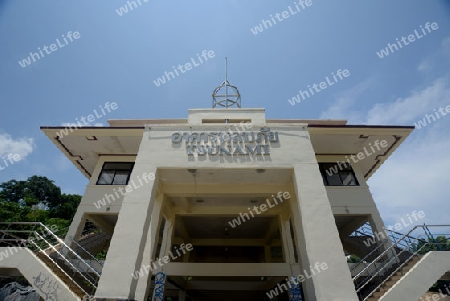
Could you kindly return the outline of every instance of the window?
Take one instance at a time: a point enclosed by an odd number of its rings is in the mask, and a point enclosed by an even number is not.
[[[134,163],[124,162],[105,162],[102,169],[97,182],[97,185],[127,185],[130,175],[134,165]]]
[[[320,170],[322,175],[325,186],[360,186],[357,180],[354,172],[351,166],[346,162],[340,162],[338,163],[319,163]]]

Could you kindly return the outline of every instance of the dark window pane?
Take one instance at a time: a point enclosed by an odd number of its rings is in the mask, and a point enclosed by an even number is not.
[[[333,173],[331,176],[327,174],[326,176],[328,184],[331,186],[342,186],[342,182],[340,177],[338,173]]]
[[[107,184],[107,185],[112,183],[114,178],[114,171],[105,171],[105,170],[101,172],[99,179],[97,183],[98,184]]]
[[[127,183],[128,177],[130,173],[130,171],[126,170],[125,171],[121,170],[117,170],[115,175],[114,180],[112,184],[115,185],[126,185]]]
[[[354,186],[358,184],[356,184],[356,180],[354,177],[352,172],[348,171],[341,171],[340,173],[342,180],[344,186]]]
[[[351,166],[348,162],[340,162],[340,165],[336,163],[319,163],[322,175],[324,179],[325,185],[332,186],[355,186],[359,185],[355,176],[353,170]]]

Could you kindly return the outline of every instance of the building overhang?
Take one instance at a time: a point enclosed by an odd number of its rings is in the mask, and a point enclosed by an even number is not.
[[[80,127],[71,131],[66,127],[56,127],[42,126],[41,129],[45,134],[72,163],[89,179],[93,172],[100,156],[136,156],[140,145],[145,126],[121,127]],[[67,134],[60,135],[65,130]]]
[[[71,130],[66,127],[41,126],[41,129],[45,134],[65,155],[87,178],[91,177],[100,156],[136,156],[146,127],[152,127],[156,128],[165,126],[185,128],[191,124],[187,119],[143,119],[141,120],[108,120],[110,127],[81,127]],[[387,140],[388,146],[383,149],[381,154],[366,157],[360,162],[359,167],[366,180],[374,173],[405,139],[413,130],[414,126],[385,126],[347,125],[345,120],[318,120],[268,119],[262,124],[257,125],[275,127],[279,124],[280,130],[287,126],[291,128],[297,125],[301,128],[307,124],[310,137],[317,159],[321,161],[330,160],[334,157],[355,155],[365,150],[370,150],[370,145],[374,145],[377,141]],[[190,114],[198,115],[196,121],[201,120],[209,110],[190,110]],[[264,109],[247,109],[242,112],[242,118],[254,111],[258,114],[264,114]],[[208,126],[220,126],[219,123],[205,123],[195,124],[195,127]],[[227,109],[237,111],[242,109]],[[232,118],[238,120],[234,114]]]
[[[409,135],[414,130],[414,126],[382,126],[360,125],[309,125],[308,127],[313,147],[317,158],[322,161],[327,160],[327,158],[338,157],[345,162],[345,156],[351,160],[348,160],[352,163],[351,155],[355,156],[359,153],[364,153],[364,159],[358,161],[358,166],[367,181],[374,173],[378,169]],[[378,148],[374,147],[384,140],[387,142],[387,146]],[[373,153],[372,148],[378,152]]]

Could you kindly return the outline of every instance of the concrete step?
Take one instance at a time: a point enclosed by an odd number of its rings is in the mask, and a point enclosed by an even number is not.
[[[379,288],[371,295],[370,296],[368,300],[377,300],[382,296],[404,276],[420,259],[420,257],[412,257],[409,262],[393,275],[391,276],[386,280],[383,281],[385,281],[380,288]],[[390,275],[397,267],[398,269],[399,264],[395,264],[395,265],[388,269],[385,275]]]

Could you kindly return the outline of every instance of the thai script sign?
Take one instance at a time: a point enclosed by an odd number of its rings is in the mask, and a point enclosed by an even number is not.
[[[279,142],[278,132],[273,132],[267,127],[262,127],[259,132],[228,132],[224,131],[218,132],[195,132],[187,133],[175,132],[172,136],[172,144],[180,144],[184,139],[186,144],[187,154],[192,155],[196,154],[200,156],[209,155],[227,155],[231,156],[238,155],[270,155],[270,144]]]

